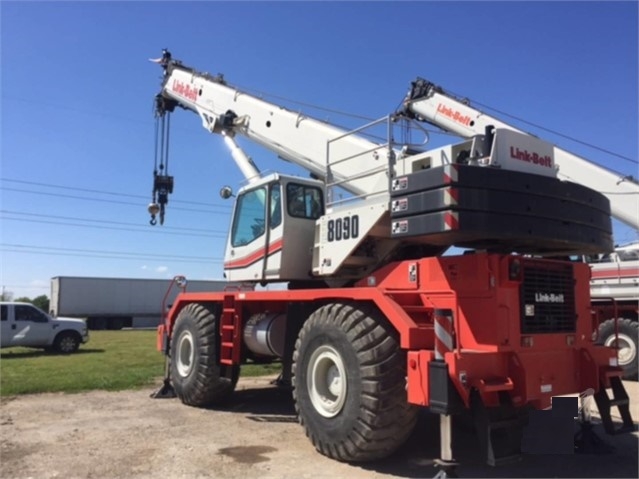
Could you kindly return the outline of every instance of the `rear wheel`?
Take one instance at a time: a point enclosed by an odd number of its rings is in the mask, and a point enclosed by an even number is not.
[[[396,332],[373,306],[350,303],[337,303],[324,306],[313,313],[303,326],[296,343],[293,361],[293,395],[299,420],[317,450],[328,457],[344,461],[364,461],[378,459],[389,455],[405,442],[415,425],[417,409],[408,404],[405,387],[406,361],[404,352],[400,349]]]
[[[635,321],[620,318],[618,321],[618,339],[615,338],[615,330],[614,319],[608,319],[599,326],[598,342],[603,345],[617,349],[619,366],[624,370],[624,379],[633,379],[637,377],[639,367],[638,362],[639,324]]]
[[[181,311],[175,323],[171,340],[171,375],[172,383],[176,393],[183,403],[200,407],[220,404],[226,401],[234,391],[239,375],[239,366],[231,366],[230,377],[223,375],[222,370],[217,360],[217,320],[212,310],[204,305],[195,303],[187,306]]]

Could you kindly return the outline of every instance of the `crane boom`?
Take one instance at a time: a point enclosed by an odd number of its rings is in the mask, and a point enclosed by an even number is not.
[[[194,70],[171,58],[170,53],[166,52],[160,61],[165,71],[160,97],[160,114],[173,109],[176,105],[195,112],[201,117],[204,126],[207,130],[232,136],[237,133],[275,153],[284,160],[297,164],[310,172],[316,177],[324,179],[329,168],[332,181],[339,183],[342,188],[354,195],[366,198],[387,187],[386,163],[389,153],[388,148],[358,135],[350,135],[332,145],[331,156],[334,160],[331,165],[327,165],[327,144],[336,138],[341,137],[348,132],[330,124],[268,102],[242,91],[226,82],[222,76],[215,76]],[[376,163],[380,166],[378,174],[367,174]],[[346,162],[334,159],[356,159]],[[239,163],[243,173],[245,168]]]
[[[467,100],[460,99],[446,92],[440,87],[426,80],[419,78],[413,83],[404,103],[405,110],[410,115],[434,125],[442,129],[459,135],[466,138],[484,134],[487,128],[505,129],[525,134],[526,133],[471,106]],[[639,230],[639,184],[634,178],[621,175],[558,147],[553,145],[554,162],[558,169],[557,174],[560,179],[583,185],[599,191],[609,199],[612,216],[634,228]],[[516,156],[516,152],[512,152],[511,156]]]

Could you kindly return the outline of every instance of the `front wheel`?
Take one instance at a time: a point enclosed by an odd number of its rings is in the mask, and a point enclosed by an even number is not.
[[[75,352],[78,350],[81,340],[78,333],[70,331],[66,331],[58,334],[54,341],[53,346],[53,350],[61,354],[70,354]]]
[[[404,352],[400,349],[396,332],[374,306],[351,303],[336,303],[323,306],[313,313],[303,326],[296,343],[293,361],[293,395],[299,420],[317,450],[328,457],[343,461],[364,461],[378,459],[388,456],[404,443],[412,431],[416,421],[417,409],[408,404],[405,387],[406,361]]]
[[[230,378],[222,374],[222,369],[217,360],[218,339],[217,328],[217,319],[212,309],[204,305],[195,303],[187,306],[180,312],[176,320],[171,339],[170,351],[171,357],[171,381],[177,395],[184,404],[200,407],[218,405],[228,400],[235,388],[239,375],[239,366],[230,366]]]
[[[615,330],[614,319],[608,319],[599,326],[598,343],[617,349],[618,359],[619,366],[624,370],[623,375],[624,379],[633,379],[637,377],[639,367],[638,362],[639,325],[637,321],[633,321],[630,319],[618,319],[618,341],[615,337]]]

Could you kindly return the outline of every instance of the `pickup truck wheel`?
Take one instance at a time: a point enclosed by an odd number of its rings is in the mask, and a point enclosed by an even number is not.
[[[239,376],[239,366],[230,366],[230,378],[222,373],[222,367],[218,364],[217,351],[219,338],[215,314],[209,306],[195,303],[186,306],[181,312],[176,320],[171,339],[171,380],[176,393],[184,404],[199,407],[223,404],[230,397],[234,390]]]
[[[618,321],[618,341],[615,340],[615,330],[614,319],[609,319],[602,323],[599,328],[598,339],[597,343],[617,349],[619,366],[623,369],[624,373],[623,375],[624,379],[636,379],[639,370],[637,353],[639,340],[639,323],[630,319],[624,319],[620,318]]]
[[[374,306],[351,303],[335,303],[323,306],[314,312],[305,323],[297,339],[293,359],[293,395],[299,420],[316,449],[324,455],[342,461],[358,462],[379,459],[391,454],[405,442],[416,423],[417,409],[407,402],[406,385],[406,358],[398,343],[397,333]]]
[[[76,332],[67,331],[66,332],[62,332],[57,335],[54,341],[53,346],[54,351],[63,354],[70,354],[76,352],[78,349],[81,341],[79,336]]]

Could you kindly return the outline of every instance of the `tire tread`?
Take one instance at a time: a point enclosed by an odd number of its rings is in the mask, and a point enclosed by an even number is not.
[[[341,329],[348,337],[358,359],[362,378],[362,389],[360,410],[354,426],[345,439],[333,442],[322,441],[309,427],[300,406],[296,386],[293,390],[296,411],[301,425],[306,429],[306,434],[319,452],[334,459],[351,462],[379,459],[391,454],[406,441],[416,423],[417,408],[407,403],[405,387],[405,353],[400,349],[396,332],[377,309],[373,306],[354,303],[334,303],[323,306],[314,312],[304,325],[297,340],[293,359],[294,383],[296,371],[300,361],[299,350],[306,337],[312,329],[318,326]]]
[[[194,303],[185,307],[180,313],[176,321],[174,329],[173,340],[178,336],[175,332],[181,327],[182,323],[190,323],[193,328],[194,348],[199,350],[199,355],[196,355],[193,373],[193,377],[184,381],[176,380],[173,365],[172,370],[173,383],[177,393],[183,403],[192,406],[203,407],[221,404],[227,400],[233,392],[239,375],[239,367],[234,367],[232,379],[220,376],[220,367],[217,363],[216,352],[216,342],[217,320],[213,311],[208,305]],[[171,351],[175,351],[175,345],[172,340]]]

